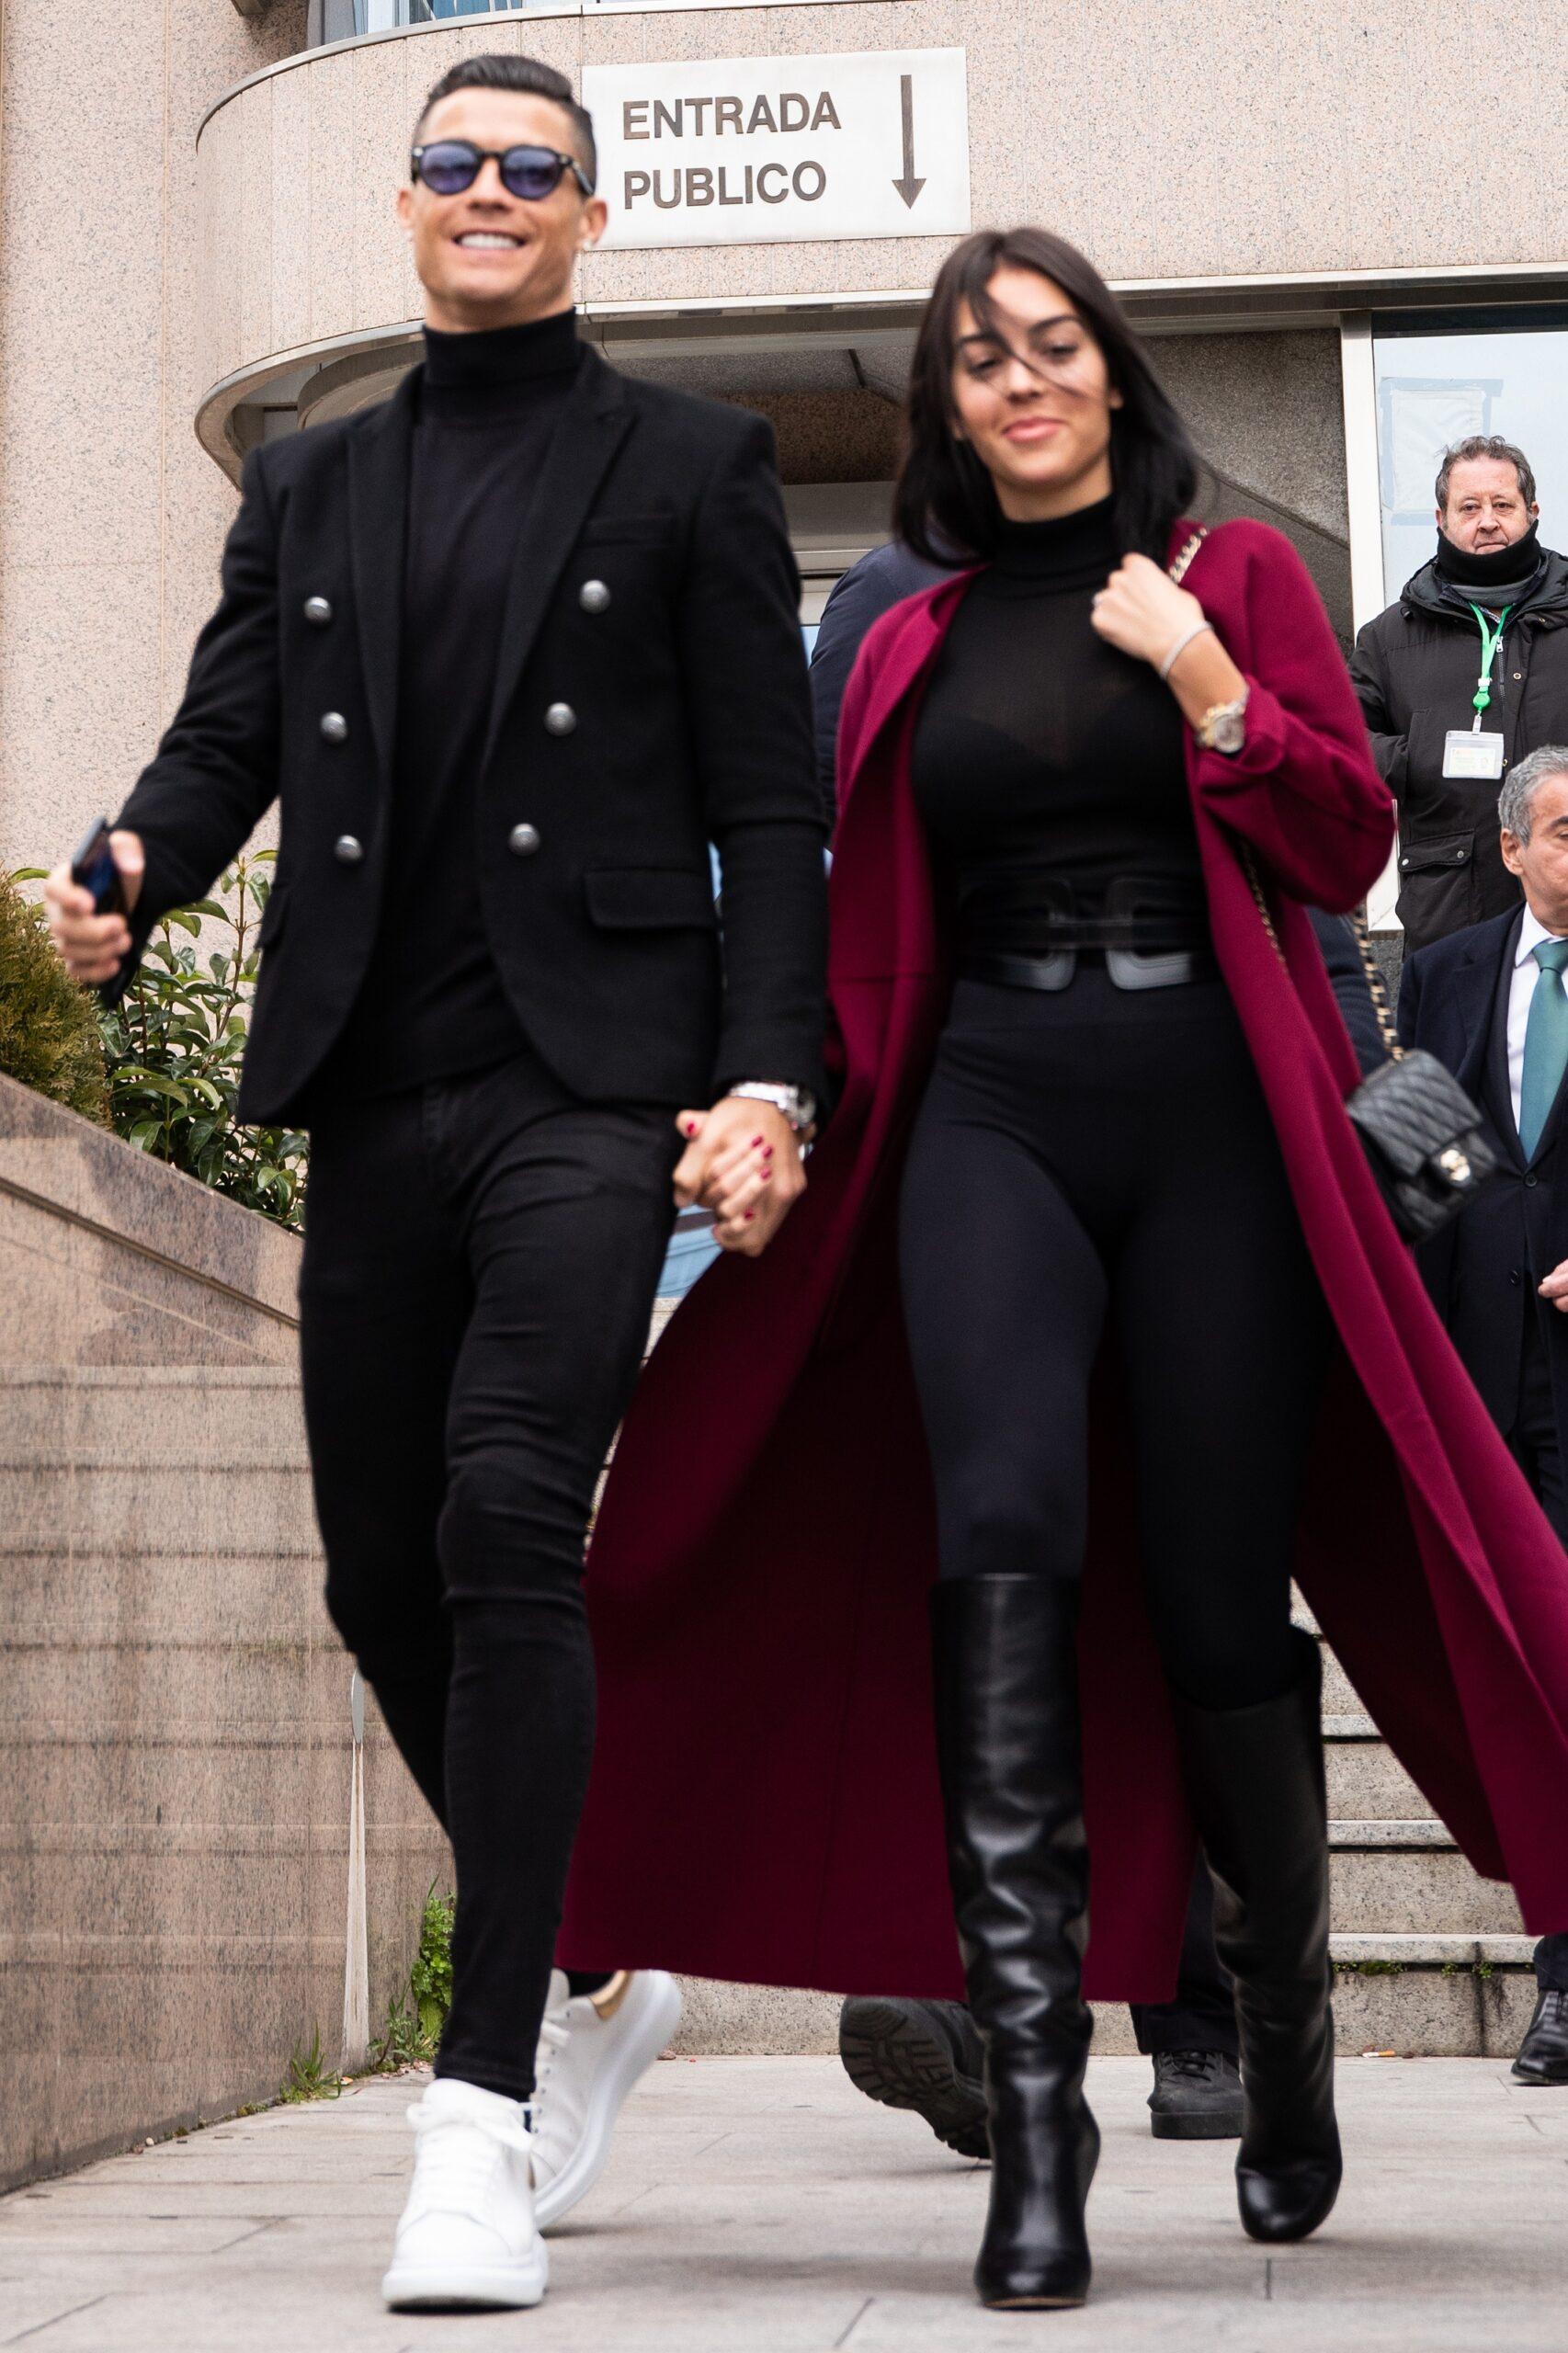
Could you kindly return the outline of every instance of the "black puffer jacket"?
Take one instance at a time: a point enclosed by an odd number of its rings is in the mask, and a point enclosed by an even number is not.
[[[1482,647],[1471,610],[1445,596],[1434,561],[1407,582],[1399,600],[1359,631],[1350,666],[1380,769],[1399,804],[1401,891],[1398,904],[1407,953],[1514,906],[1519,899],[1519,886],[1501,862],[1495,782],[1445,779],[1442,772],[1447,732],[1471,726]],[[1546,550],[1544,577],[1508,620],[1493,675],[1493,699],[1483,723],[1504,733],[1506,767],[1543,744],[1568,743],[1568,559]]]

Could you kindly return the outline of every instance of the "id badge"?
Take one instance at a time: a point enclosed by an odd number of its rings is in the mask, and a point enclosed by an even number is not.
[[[1446,733],[1442,774],[1445,779],[1497,781],[1503,777],[1505,739],[1501,731],[1450,730]]]

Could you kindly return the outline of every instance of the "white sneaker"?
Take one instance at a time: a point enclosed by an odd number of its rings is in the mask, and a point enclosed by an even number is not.
[[[606,2164],[616,2119],[631,2090],[679,2028],[682,1997],[673,1977],[660,1971],[619,1972],[600,1992],[572,1998],[564,1972],[553,1972],[536,2062],[537,2084],[533,2102],[535,2211],[540,2232],[562,2220],[593,2186]]]
[[[416,2135],[415,2176],[397,2230],[392,2262],[382,2281],[383,2299],[394,2310],[460,2306],[522,2308],[539,2304],[548,2283],[548,2254],[536,2227],[527,2114],[520,2103],[456,2079],[439,2077],[407,2112]]]

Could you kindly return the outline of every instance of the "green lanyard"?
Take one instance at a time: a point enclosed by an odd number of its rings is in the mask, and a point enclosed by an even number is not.
[[[1497,618],[1494,628],[1490,625],[1483,608],[1473,604],[1470,608],[1478,623],[1482,641],[1482,665],[1472,706],[1476,714],[1472,732],[1479,732],[1492,698],[1492,672],[1512,607],[1503,608]]]

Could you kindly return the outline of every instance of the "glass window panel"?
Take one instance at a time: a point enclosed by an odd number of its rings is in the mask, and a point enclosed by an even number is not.
[[[310,0],[306,46],[447,20],[505,14],[559,15],[574,12],[579,0]],[[642,6],[645,0],[580,0],[584,12],[589,15]],[[769,0],[730,0],[730,6],[769,6]],[[692,0],[665,0],[673,8],[692,4]]]
[[[1444,449],[1471,434],[1501,435],[1525,450],[1538,478],[1543,542],[1561,547],[1568,537],[1568,405],[1562,400],[1562,369],[1568,362],[1568,330],[1551,327],[1494,332],[1452,332],[1408,335],[1380,334],[1374,336],[1384,591],[1391,601],[1433,552],[1436,538],[1434,481]]]

